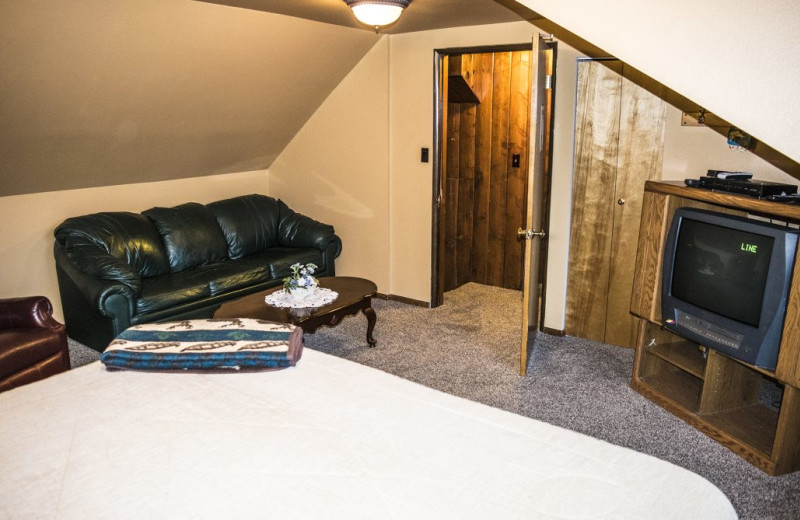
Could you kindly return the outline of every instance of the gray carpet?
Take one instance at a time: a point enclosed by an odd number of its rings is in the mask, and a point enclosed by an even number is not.
[[[361,315],[347,318],[338,327],[321,329],[315,334],[306,336],[306,346],[386,371],[433,388],[583,433],[666,460],[700,474],[716,485],[728,496],[742,519],[777,520],[800,518],[800,472],[782,477],[770,477],[717,443],[633,391],[629,386],[633,363],[633,351],[577,338],[538,334],[526,378],[518,377],[518,331],[520,316],[520,292],[470,283],[446,294],[444,305],[433,310],[377,299],[374,304],[378,317],[375,333],[377,348],[367,349],[365,337],[366,318]],[[97,359],[97,354],[71,341],[73,367]]]

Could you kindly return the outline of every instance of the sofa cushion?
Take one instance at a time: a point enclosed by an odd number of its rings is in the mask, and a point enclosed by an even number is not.
[[[290,275],[291,271],[290,266],[296,263],[306,264],[313,263],[323,269],[322,256],[320,251],[314,248],[307,248],[303,249],[297,248],[275,247],[253,256],[268,266],[272,278],[279,280]],[[318,272],[320,274],[326,274],[323,272]]]
[[[236,259],[244,257],[277,245],[279,206],[276,199],[262,195],[253,194],[210,203],[206,206],[215,217],[227,241],[229,259]]]
[[[203,298],[211,295],[209,283],[214,274],[201,268],[195,268],[176,273],[168,274],[153,278],[143,279],[141,293],[136,302],[136,314],[143,314],[156,311]]]
[[[172,272],[179,272],[199,265],[217,262],[227,258],[227,243],[217,222],[212,213],[203,205],[196,203],[187,203],[171,208],[164,208],[158,207],[148,210],[142,213],[152,220],[155,224],[166,248],[169,265]]]
[[[150,219],[142,215],[126,212],[105,212],[66,219],[55,231],[56,238],[64,247],[70,257],[78,264],[82,260],[74,260],[78,257],[89,255],[98,261],[104,252],[118,260],[104,259],[90,274],[107,279],[118,279],[124,283],[129,282],[132,275],[119,264],[126,264],[136,273],[142,277],[158,276],[170,272],[167,257],[158,231]],[[83,266],[93,263],[87,259]],[[107,273],[102,264],[110,269]]]
[[[208,269],[213,268],[213,277],[209,283],[210,290],[212,295],[220,294],[242,288],[264,283],[270,281],[272,278],[269,266],[258,258],[251,257],[205,267]]]

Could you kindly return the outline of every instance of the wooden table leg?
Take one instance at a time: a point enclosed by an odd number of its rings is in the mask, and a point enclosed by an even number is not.
[[[365,315],[368,321],[367,333],[366,336],[369,347],[373,347],[377,344],[377,340],[374,339],[372,334],[375,326],[376,320],[376,314],[371,307],[367,307],[362,310],[363,314]]]

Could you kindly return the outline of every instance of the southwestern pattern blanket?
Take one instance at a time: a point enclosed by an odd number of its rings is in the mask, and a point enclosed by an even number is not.
[[[302,355],[302,328],[262,320],[241,318],[237,319],[213,319],[143,324],[129,328],[112,341],[101,356],[101,360],[108,369],[117,370],[187,371],[238,371],[276,369],[294,366]]]

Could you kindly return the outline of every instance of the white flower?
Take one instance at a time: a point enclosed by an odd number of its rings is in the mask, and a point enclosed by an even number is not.
[[[297,288],[312,289],[318,286],[318,281],[312,275],[317,267],[315,264],[311,263],[305,265],[298,263],[296,263],[290,266],[291,274],[290,276],[283,278],[283,285],[285,290],[291,290]]]

